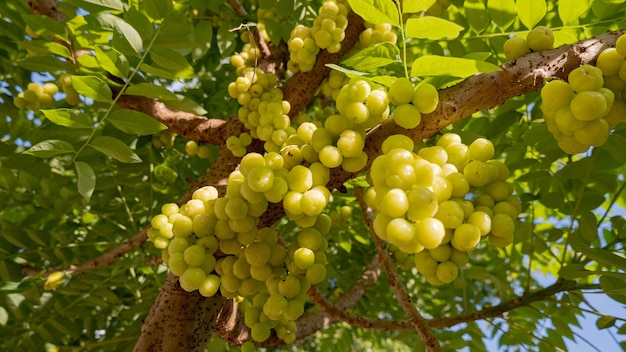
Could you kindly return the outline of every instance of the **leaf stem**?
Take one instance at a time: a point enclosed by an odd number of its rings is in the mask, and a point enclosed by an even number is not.
[[[134,76],[138,71],[141,66],[146,59],[148,54],[156,41],[159,35],[160,31],[162,27],[159,25],[156,31],[149,44],[144,51],[137,65],[132,71],[130,75],[126,80],[123,86],[119,91],[107,109],[104,115],[98,122],[97,126],[93,128],[90,135],[76,153],[72,159],[71,163],[73,164],[76,160],[80,154],[91,141],[95,135],[99,127],[102,126],[110,114],[125,90],[128,87]]]

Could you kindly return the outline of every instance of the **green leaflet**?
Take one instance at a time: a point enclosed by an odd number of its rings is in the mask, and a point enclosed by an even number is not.
[[[117,77],[124,78],[128,77],[129,71],[129,63],[127,59],[124,55],[117,51],[113,49],[109,50],[104,50],[97,46],[94,50],[95,50],[96,57],[101,67],[109,73]]]
[[[388,23],[398,27],[399,25],[399,20],[398,9],[392,0],[348,0],[349,4],[352,10],[366,21],[373,24]]]
[[[171,92],[166,88],[148,83],[139,83],[134,85],[129,86],[125,89],[124,94],[131,95],[142,96],[155,99],[164,100],[178,100],[175,94]]]
[[[116,138],[107,136],[103,136],[95,138],[91,141],[89,145],[100,152],[121,162],[126,163],[138,163],[142,161],[137,154],[129,147],[123,142]]]
[[[168,15],[172,8],[172,0],[143,0],[143,6],[148,16],[154,20],[160,20],[164,18]]]
[[[128,134],[135,135],[148,135],[157,132],[166,128],[165,126],[151,117],[143,113],[131,110],[121,109],[113,112],[108,116],[108,121],[120,130]]]
[[[416,77],[435,76],[448,76],[464,78],[483,72],[492,72],[502,70],[499,66],[483,61],[461,58],[440,56],[436,55],[425,55],[415,60],[412,65],[411,75]]]
[[[78,161],[75,164],[78,179],[77,184],[78,191],[85,200],[89,200],[95,190],[96,178],[95,174],[93,170],[87,163]]]
[[[516,0],[516,8],[517,14],[521,21],[528,29],[532,29],[545,16],[547,7],[545,0]]]
[[[94,76],[80,76],[72,75],[72,85],[76,90],[77,92],[86,97],[101,102],[112,102],[112,93],[110,87],[103,81],[99,78]]]
[[[411,1],[406,1],[403,3],[402,10],[403,14],[408,13],[415,13],[425,11],[433,5],[436,1],[437,0],[413,0]]]
[[[500,27],[500,28],[505,29],[509,27],[512,24],[516,17],[516,11],[515,4],[514,0],[488,0],[487,5],[492,21]]]
[[[464,28],[456,23],[447,20],[432,16],[424,16],[422,17],[416,17],[408,19],[406,26],[406,33],[408,37],[436,40],[444,39],[455,39]]]
[[[578,23],[578,19],[586,12],[590,5],[589,0],[560,0],[558,3],[558,14],[563,24]]]
[[[48,119],[55,124],[71,128],[92,128],[93,124],[89,117],[80,111],[75,109],[52,109],[50,110],[40,110],[41,113]]]
[[[36,144],[24,152],[24,154],[28,154],[37,157],[42,158],[46,158],[61,154],[72,153],[76,152],[71,144],[62,140],[47,140]]]
[[[383,42],[369,47],[362,50],[344,61],[342,63],[358,71],[369,72],[381,67],[397,62],[401,62],[399,58],[400,52],[397,46],[387,42]]]

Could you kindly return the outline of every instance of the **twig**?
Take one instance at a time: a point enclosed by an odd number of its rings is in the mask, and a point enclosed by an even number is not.
[[[365,221],[369,229],[378,254],[389,283],[395,296],[408,317],[410,324],[415,328],[426,347],[427,351],[434,352],[441,351],[441,347],[429,326],[428,321],[422,316],[413,303],[411,298],[398,275],[393,261],[380,238],[376,234],[373,227],[373,222],[370,216],[368,216],[368,208],[365,204],[361,188],[356,188],[355,193],[365,217]]]
[[[248,15],[246,10],[243,6],[241,2],[238,0],[228,0],[229,5],[230,4],[234,11],[236,15],[240,17],[244,17]]]

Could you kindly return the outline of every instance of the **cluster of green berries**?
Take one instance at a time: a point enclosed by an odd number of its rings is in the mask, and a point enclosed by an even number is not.
[[[20,93],[15,97],[13,102],[16,107],[20,109],[27,109],[32,111],[36,111],[43,107],[51,107],[55,104],[54,96],[58,91],[58,86],[54,83],[48,82],[43,85],[35,82],[28,83],[27,89]]]
[[[492,246],[503,247],[512,243],[516,219],[521,211],[521,204],[512,194],[512,186],[506,182],[509,175],[508,168],[501,162],[493,159],[495,146],[484,138],[475,139],[469,146],[462,143],[461,138],[457,134],[447,133],[440,138],[435,146],[417,148],[411,139],[403,135],[394,135],[387,138],[382,145],[383,153],[375,159],[368,174],[368,181],[372,186],[365,191],[365,201],[375,214],[373,225],[376,235],[408,254],[414,254],[414,266],[433,284],[439,285],[451,282],[457,277],[459,267],[467,264],[469,252],[476,248],[484,237]]]
[[[626,120],[626,104],[624,100],[626,81],[626,35],[618,38],[616,47],[603,50],[599,55],[595,65],[586,64],[571,71],[568,77],[568,81],[555,80],[549,81],[541,90],[542,104],[542,110],[548,129],[557,139],[559,147],[568,154],[584,153],[591,147],[597,147],[603,145],[608,139],[611,131],[617,124]]]
[[[554,36],[551,29],[544,26],[537,26],[530,31],[525,39],[523,37],[515,36],[508,39],[504,44],[503,51],[504,49],[504,54],[507,60],[511,60],[516,59],[532,52],[536,52],[551,49],[554,44]]]

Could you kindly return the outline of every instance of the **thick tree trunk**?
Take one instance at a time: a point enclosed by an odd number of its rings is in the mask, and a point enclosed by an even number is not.
[[[227,299],[218,294],[210,298],[205,298],[197,292],[186,292],[179,286],[178,277],[170,273],[142,326],[142,332],[134,348],[134,352],[150,352],[183,351],[188,352],[203,351],[210,338],[220,312]]]

